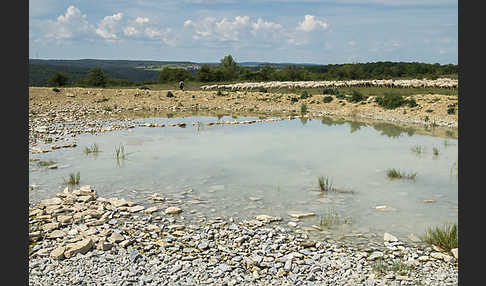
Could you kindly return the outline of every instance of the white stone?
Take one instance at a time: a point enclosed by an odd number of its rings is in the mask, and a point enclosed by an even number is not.
[[[166,214],[177,214],[182,212],[182,209],[178,207],[168,207],[165,211]]]
[[[389,233],[386,233],[385,231],[384,236],[384,241],[387,242],[396,242],[399,240],[396,237]]]

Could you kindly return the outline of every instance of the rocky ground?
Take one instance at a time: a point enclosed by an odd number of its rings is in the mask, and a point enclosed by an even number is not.
[[[264,214],[249,219],[227,218],[209,219],[201,215],[198,221],[185,222],[184,213],[190,211],[181,207],[181,202],[156,193],[146,198],[151,202],[145,206],[117,198],[100,198],[92,186],[86,185],[78,188],[66,187],[64,191],[29,208],[29,285],[294,285],[458,285],[457,249],[447,252],[421,244],[414,246],[406,245],[391,234],[383,233],[383,245],[354,247],[332,240],[318,241],[310,239],[307,234],[284,227],[289,218],[272,217]]]
[[[44,200],[29,207],[29,285],[278,285],[458,285],[457,251],[447,252],[423,244],[407,245],[390,234],[383,234],[383,245],[354,246],[330,239],[317,241],[295,228],[286,227],[290,218],[275,218],[263,214],[252,219],[234,218],[222,218],[210,219],[202,215],[195,222],[186,220],[183,215],[188,212],[179,200],[155,194],[147,198],[149,203],[143,206],[122,199],[98,197],[93,187],[85,186],[74,189],[68,188],[54,198]],[[376,119],[443,128],[457,137],[457,114],[447,114],[448,105],[457,104],[457,97],[440,95],[414,95],[419,106],[414,108],[402,107],[395,110],[384,110],[372,100],[357,104],[335,98],[331,103],[323,103],[323,95],[317,95],[293,104],[289,98],[298,95],[251,92],[224,92],[224,96],[217,96],[215,91],[172,91],[175,97],[167,97],[167,91],[68,88],[55,92],[50,88],[30,87],[29,92],[29,149],[33,152],[47,152],[61,148],[76,147],[76,134],[102,132],[137,127],[136,118],[158,116],[189,116],[197,114],[264,115],[284,120],[300,114],[300,106],[304,101],[308,107],[307,116],[350,116],[361,120]],[[257,122],[240,120],[238,124],[252,124]],[[143,126],[152,127],[186,127],[175,124],[171,126]],[[271,123],[270,118],[258,121]],[[237,124],[232,122],[212,124]]]
[[[174,97],[167,97],[168,91],[160,91],[129,89],[60,88],[58,93],[51,88],[29,87],[29,142],[30,150],[36,152],[45,152],[61,148],[76,147],[75,138],[77,134],[103,132],[136,127],[135,118],[152,117],[174,117],[201,115],[272,116],[282,119],[294,118],[296,116],[319,117],[324,116],[350,117],[354,120],[379,120],[410,125],[429,133],[426,128],[434,127],[433,136],[450,137],[451,131],[457,139],[458,114],[457,110],[458,96],[434,95],[413,95],[418,105],[412,108],[405,106],[392,110],[382,109],[371,96],[366,102],[352,103],[334,97],[330,103],[323,103],[323,95],[316,95],[293,103],[290,98],[300,96],[294,94],[251,92],[239,91],[235,92],[225,91],[223,96],[218,96],[216,91],[186,91],[172,90]],[[456,114],[448,114],[447,110],[450,105],[456,106]],[[307,106],[307,114],[301,115],[301,106],[304,102]],[[39,143],[48,144],[47,148],[40,148]]]

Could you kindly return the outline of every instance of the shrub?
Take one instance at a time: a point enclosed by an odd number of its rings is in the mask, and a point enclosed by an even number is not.
[[[418,105],[415,100],[416,99],[411,98],[413,99],[409,99],[406,104],[411,108],[418,106]]]
[[[306,104],[302,104],[301,107],[301,113],[303,114],[307,113],[308,109]]]
[[[52,86],[62,86],[66,85],[68,80],[68,76],[62,73],[58,72],[57,72],[50,78],[49,79],[49,84]]]
[[[455,105],[453,104],[449,105],[448,104],[447,114],[455,114],[456,112]]]
[[[224,96],[224,94],[220,91],[222,90],[218,90],[217,94],[215,95],[218,96]]]
[[[312,97],[312,95],[305,90],[301,93],[300,98],[300,99],[304,99]]]
[[[343,94],[337,94],[336,97],[338,99],[344,99],[347,97]]]
[[[332,101],[333,99],[333,97],[331,96],[327,96],[323,98],[323,102],[326,103],[328,103]]]
[[[365,98],[367,97],[360,92],[355,90],[354,89],[350,98],[348,98],[349,103],[350,102],[359,102],[365,100],[363,99],[367,99]]]
[[[323,94],[326,95],[326,94],[333,95],[337,95],[339,94],[339,90],[337,89],[331,88],[327,88],[323,90]]]
[[[376,102],[381,106],[386,109],[394,109],[399,107],[405,104],[406,100],[402,97],[404,96],[393,94],[385,94],[384,96],[380,96],[376,98]]]
[[[168,91],[166,96],[170,98],[173,97],[175,97],[173,93],[170,91]]]
[[[57,88],[53,88],[52,90],[57,93],[61,91]]]
[[[432,109],[428,109],[424,111],[427,111],[425,112],[431,113],[434,111]]]
[[[295,97],[293,97],[289,99],[291,100],[289,101],[294,102],[298,102],[299,99]]]
[[[260,87],[259,90],[259,92],[267,93],[268,91],[266,88],[262,87]]]
[[[150,88],[146,86],[142,86],[140,87],[139,88],[139,89],[146,90],[150,90]]]

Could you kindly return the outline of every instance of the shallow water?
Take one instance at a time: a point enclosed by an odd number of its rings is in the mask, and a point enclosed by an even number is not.
[[[249,217],[261,214],[283,217],[285,224],[290,220],[288,212],[315,212],[317,216],[302,219],[297,223],[301,226],[320,225],[321,219],[329,212],[337,213],[340,222],[323,232],[311,232],[316,235],[329,233],[334,234],[378,233],[389,232],[405,241],[410,233],[421,235],[427,227],[458,220],[458,188],[457,171],[454,167],[458,159],[457,140],[415,134],[413,128],[405,128],[387,123],[373,124],[331,119],[298,119],[240,125],[222,125],[204,126],[205,122],[215,122],[218,118],[201,116],[182,118],[148,118],[137,120],[141,123],[188,123],[186,128],[173,127],[157,128],[140,127],[96,135],[78,135],[78,147],[30,156],[44,160],[57,161],[58,169],[39,168],[34,161],[29,168],[29,184],[38,186],[28,194],[31,203],[53,196],[64,188],[63,181],[71,173],[80,172],[82,184],[94,185],[99,196],[124,198],[148,205],[147,197],[155,192],[175,196],[183,201],[184,216],[190,217],[195,215]],[[353,193],[319,193],[318,176],[327,176],[338,190],[353,190]],[[417,173],[415,180],[397,179],[392,181],[385,176],[387,168],[395,168],[408,173]],[[128,154],[127,159],[117,161],[114,157],[114,149],[122,144]],[[82,148],[97,143],[101,153],[85,155]],[[411,148],[418,145],[426,149],[421,155],[413,152]],[[390,206],[392,211],[377,210],[376,206]],[[235,121],[233,117],[223,116],[220,121]],[[433,156],[432,147],[439,149],[439,156]],[[257,118],[239,117],[238,122]],[[196,121],[203,122],[200,127],[192,126]],[[191,188],[191,193],[180,194]],[[424,200],[436,200],[425,204]],[[197,205],[194,200],[203,201]]]

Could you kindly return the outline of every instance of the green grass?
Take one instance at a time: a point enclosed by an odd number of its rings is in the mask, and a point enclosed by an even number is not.
[[[71,173],[69,174],[69,178],[67,179],[63,178],[63,181],[65,185],[78,185],[80,180],[80,172],[75,173],[77,174]]]
[[[446,251],[449,251],[454,248],[458,248],[458,236],[457,223],[451,224],[445,224],[442,226],[428,227],[421,239],[428,244],[435,245]]]
[[[332,185],[332,183],[329,179],[329,178],[323,176],[319,176],[321,177],[318,177],[318,184],[321,192],[326,192],[333,191],[334,189]]]
[[[117,160],[122,159],[126,159],[127,153],[125,153],[125,150],[123,145],[121,144],[117,147],[115,147],[115,157]]]
[[[414,270],[412,266],[406,264],[400,260],[397,260],[390,264],[383,260],[384,259],[379,259],[374,262],[372,267],[373,271],[381,275],[383,275],[389,272],[394,272],[395,274],[402,275],[407,275],[410,271]]]
[[[340,216],[335,210],[331,209],[324,213],[326,214],[320,216],[320,226],[323,227],[327,228],[331,226],[340,224]]]
[[[394,168],[390,168],[392,169],[387,169],[386,174],[387,172],[387,177],[390,179],[406,179],[415,180],[416,174],[417,173],[413,173],[407,174],[398,170]]]
[[[398,94],[385,94],[376,98],[376,103],[377,101],[378,105],[386,109],[395,109],[406,104],[407,102],[403,97],[402,95]]]
[[[365,100],[367,97],[361,92],[357,90],[353,90],[351,95],[352,96],[348,98],[349,103],[350,102],[354,102],[355,103]]]
[[[305,103],[301,105],[301,113],[303,114],[307,113],[308,109],[307,105]]]
[[[99,145],[98,147],[97,143],[93,143],[90,147],[84,147],[83,152],[83,153],[87,155],[90,154],[96,154],[100,152]]]
[[[412,147],[411,150],[413,152],[417,154],[418,155],[419,155],[425,152],[425,147],[418,145],[416,145]]]
[[[47,160],[49,161],[39,161],[38,164],[39,166],[44,167],[56,164],[56,162],[51,160]]]

